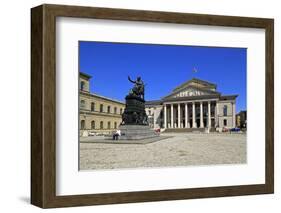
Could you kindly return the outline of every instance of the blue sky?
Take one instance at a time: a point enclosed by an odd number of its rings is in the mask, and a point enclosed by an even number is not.
[[[208,81],[217,84],[217,90],[224,95],[238,94],[236,110],[238,112],[246,109],[246,64],[247,52],[246,48],[233,48],[211,47],[189,46],[169,45],[147,44],[116,43],[106,42],[79,41],[79,71],[83,72],[92,76],[90,90],[95,93],[123,101],[129,90],[133,85],[127,79],[128,74],[134,80],[137,76],[141,76],[146,85],[146,89],[145,100],[156,100],[167,95],[177,86],[193,77]],[[197,73],[191,72],[195,68]]]

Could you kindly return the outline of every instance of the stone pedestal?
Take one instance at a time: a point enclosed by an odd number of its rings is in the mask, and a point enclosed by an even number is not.
[[[150,129],[150,127],[146,125],[121,125],[119,129],[121,130],[121,135],[120,140],[137,140],[151,138],[155,137],[159,137],[159,134],[157,133],[152,129]]]
[[[159,137],[159,134],[149,127],[148,122],[148,118],[145,111],[145,106],[144,93],[140,91],[142,86],[138,83],[134,82],[135,84],[134,88],[131,91],[125,98],[126,100],[126,106],[124,111],[122,115],[122,120],[121,124],[119,128],[121,132],[120,140],[132,140],[139,140],[157,137]],[[143,87],[142,90],[144,89]]]
[[[139,97],[137,97],[133,95],[129,95],[125,97],[126,101],[126,106],[123,114],[122,115],[122,125],[148,125],[148,118],[145,111],[145,100]]]

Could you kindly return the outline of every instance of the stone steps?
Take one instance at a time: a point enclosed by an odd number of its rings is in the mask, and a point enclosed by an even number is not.
[[[144,125],[121,125],[119,129],[121,130],[121,135],[120,140],[137,140],[151,138],[155,137],[159,137],[159,134],[157,133],[152,129],[149,128],[151,127]]]
[[[181,133],[194,132],[192,133],[199,132],[205,132],[205,128],[168,128],[167,130],[166,128],[164,132],[166,133],[170,133],[168,132],[173,133]]]

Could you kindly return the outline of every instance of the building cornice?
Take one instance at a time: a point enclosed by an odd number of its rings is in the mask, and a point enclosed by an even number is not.
[[[92,77],[92,76],[82,72],[79,72],[79,75],[85,77],[87,79],[93,78]]]
[[[239,96],[237,95],[223,95],[221,96],[220,97],[220,101],[230,100],[234,100]]]
[[[104,112],[93,111],[82,109],[79,110],[80,115],[86,114],[89,115],[106,116],[109,117],[121,118],[121,114],[110,113]]]
[[[146,101],[145,104],[147,106],[153,106],[162,105],[163,101],[161,100],[153,100],[149,101]]]
[[[163,99],[163,102],[174,101],[184,101],[199,100],[197,101],[207,99],[212,99],[217,98],[218,100],[220,96],[219,94],[215,94],[213,95],[209,95],[193,96],[178,97],[174,98],[175,97],[167,98]]]
[[[125,105],[125,103],[114,99],[99,95],[85,91],[81,91],[80,89],[80,94],[92,97],[99,98],[104,100],[113,102],[123,105]]]

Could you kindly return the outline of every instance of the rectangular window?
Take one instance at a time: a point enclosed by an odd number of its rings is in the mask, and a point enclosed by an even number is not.
[[[91,104],[91,111],[95,111],[95,103],[93,101]]]
[[[80,90],[82,90],[82,92],[85,88],[85,83],[86,82],[82,81],[80,83]]]
[[[100,112],[103,112],[103,104],[100,104]]]
[[[85,120],[81,120],[80,128],[83,130],[84,128],[85,130]]]
[[[224,126],[227,126],[227,119],[224,119],[223,124],[224,122]]]
[[[227,107],[228,106],[224,105],[223,110],[223,115],[226,116],[227,116]]]
[[[92,121],[91,124],[91,129],[95,129],[95,121]]]

